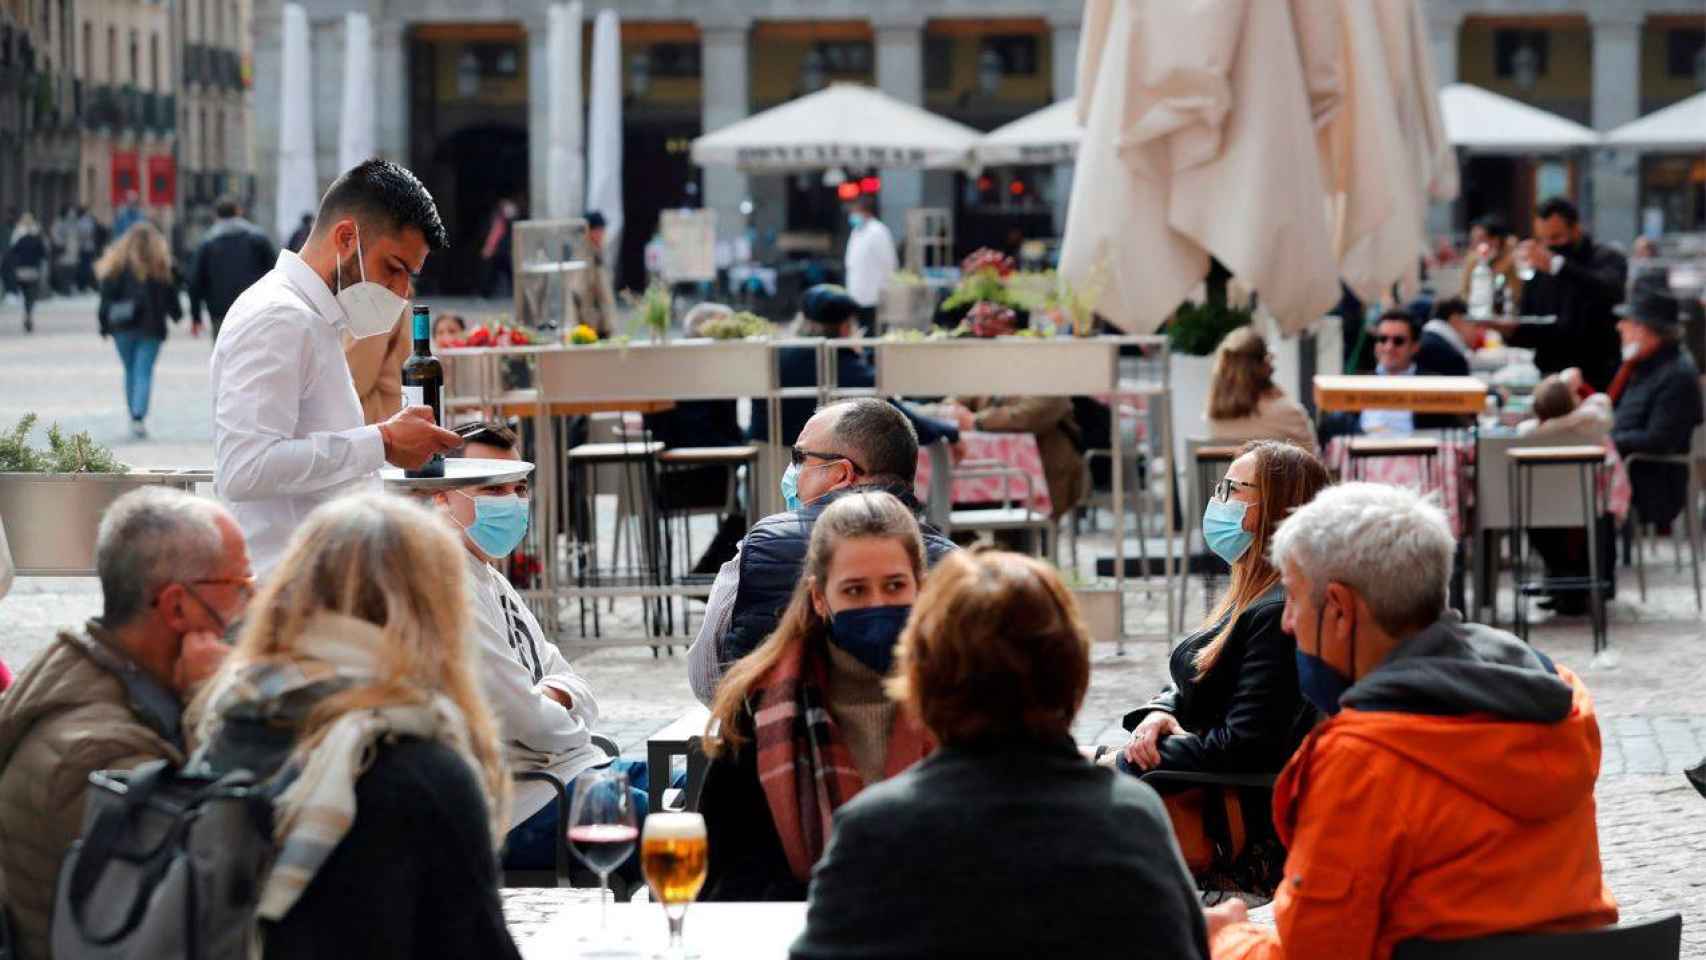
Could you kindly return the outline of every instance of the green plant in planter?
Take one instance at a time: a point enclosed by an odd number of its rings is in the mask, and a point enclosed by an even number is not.
[[[47,457],[29,446],[26,439],[37,420],[37,416],[32,413],[25,415],[13,429],[0,436],[0,472],[14,472],[31,473],[47,471]]]
[[[634,321],[648,332],[652,341],[660,341],[664,339],[672,322],[673,314],[672,298],[668,286],[661,281],[653,281],[638,298],[628,297],[634,309]]]
[[[739,311],[730,315],[713,319],[703,324],[700,330],[703,336],[718,340],[738,340],[753,337],[769,337],[772,333],[772,324],[755,314],[747,311]]]
[[[1167,327],[1168,343],[1175,352],[1197,356],[1210,356],[1229,332],[1252,322],[1254,312],[1246,307],[1233,307],[1227,303],[1227,284],[1232,275],[1216,260],[1211,260],[1210,270],[1205,280],[1205,302],[1200,304],[1187,300],[1177,308]]]
[[[30,447],[26,439],[39,418],[32,413],[24,416],[12,430],[0,436],[0,472],[45,473],[125,473],[129,468],[117,460],[111,450],[93,440],[86,431],[66,436],[56,423],[48,431],[49,449],[45,452]]]

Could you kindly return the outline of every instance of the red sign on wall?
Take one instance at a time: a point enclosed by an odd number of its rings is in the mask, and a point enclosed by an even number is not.
[[[175,184],[176,180],[175,159],[170,155],[151,155],[147,159],[148,202],[150,206],[172,206],[175,202]]]
[[[111,203],[116,207],[127,203],[132,192],[140,192],[141,187],[139,167],[139,157],[136,151],[124,151],[114,150],[111,155]]]

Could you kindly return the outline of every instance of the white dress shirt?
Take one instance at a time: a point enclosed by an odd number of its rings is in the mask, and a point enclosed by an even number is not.
[[[852,299],[862,307],[872,307],[877,304],[881,293],[898,267],[898,258],[892,234],[883,222],[872,216],[850,233],[845,254],[845,278],[847,290]]]
[[[590,684],[574,671],[555,643],[546,638],[536,618],[503,574],[469,554],[467,559],[471,596],[471,627],[478,641],[482,687],[498,725],[511,770],[547,770],[566,782],[607,757],[590,739],[600,712]],[[553,790],[543,783],[516,783],[509,826],[518,825],[552,799]],[[570,695],[572,706],[567,708],[544,692],[552,687]]]
[[[1379,410],[1371,409],[1360,412],[1360,427],[1364,435],[1406,436],[1414,433],[1414,415],[1412,411],[1404,410]],[[1377,365],[1377,374],[1381,376],[1414,376],[1418,370],[1413,362],[1407,369],[1394,373]]]
[[[385,463],[384,443],[377,426],[366,426],[345,357],[340,334],[348,327],[345,312],[323,279],[293,252],[282,251],[274,268],[241,295],[228,312],[210,361],[214,419],[215,488],[219,496],[228,502],[244,534],[256,573],[263,576],[277,563],[296,528],[316,506],[352,490],[378,488],[378,469]]]
[[[734,557],[722,565],[713,583],[699,630],[687,654],[690,686],[695,696],[702,704],[709,706],[713,700],[722,671],[719,652],[720,641],[730,628],[734,603],[738,593],[741,548],[744,540],[737,547]]]

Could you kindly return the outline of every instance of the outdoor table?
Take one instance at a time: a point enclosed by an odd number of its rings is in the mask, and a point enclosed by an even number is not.
[[[1488,386],[1476,377],[1420,376],[1318,375],[1313,379],[1317,409],[1322,412],[1359,412],[1365,410],[1405,410],[1420,413],[1478,415],[1483,412]]]
[[[806,903],[693,903],[686,912],[683,930],[686,946],[705,960],[785,960],[789,948],[805,927]],[[576,902],[565,906],[541,930],[518,946],[525,960],[574,960],[582,955],[575,939],[599,930],[599,904]],[[609,906],[609,926],[613,935],[630,935],[639,957],[650,957],[666,947],[668,926],[662,905],[651,903],[614,903]]]
[[[1034,435],[1028,432],[998,432],[962,431],[961,439],[965,446],[965,461],[991,461],[1019,470],[1030,478],[1030,507],[1043,517],[1052,516],[1053,511],[1039,448]],[[951,503],[992,503],[1023,499],[1026,484],[1014,477],[993,476],[985,474],[954,480],[951,492]],[[927,500],[932,470],[929,450],[920,449],[915,484],[916,493],[921,502]]]

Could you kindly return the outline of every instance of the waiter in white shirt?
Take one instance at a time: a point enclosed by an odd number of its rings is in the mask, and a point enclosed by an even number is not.
[[[344,355],[342,333],[358,339],[386,335],[401,318],[428,252],[446,247],[448,238],[430,194],[410,172],[390,162],[371,158],[338,177],[322,199],[312,232],[299,254],[282,250],[274,268],[243,293],[229,310],[211,360],[217,493],[230,504],[247,540],[257,575],[264,576],[280,558],[294,530],[317,505],[354,489],[378,485],[378,469],[386,462],[408,468],[420,467],[434,454],[457,448],[461,439],[433,423],[429,407],[408,407],[383,422],[367,427]]]
[[[874,205],[868,195],[854,199],[849,216],[850,232],[845,254],[845,288],[858,306],[859,323],[866,335],[873,332],[879,298],[899,264],[894,238],[884,223],[874,215]]]

